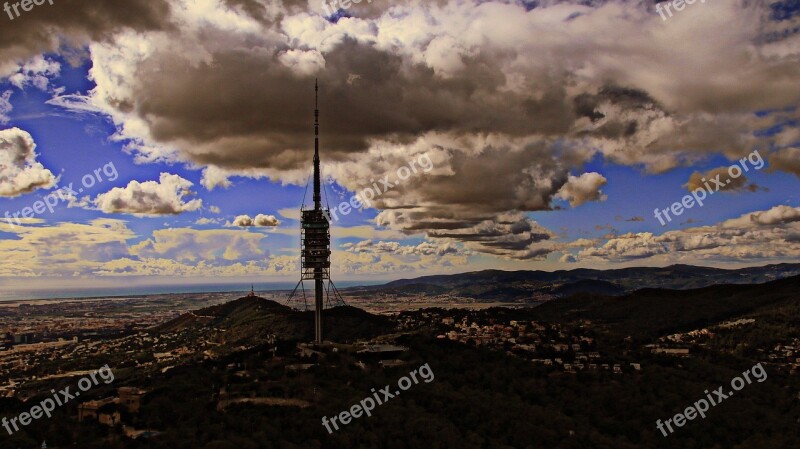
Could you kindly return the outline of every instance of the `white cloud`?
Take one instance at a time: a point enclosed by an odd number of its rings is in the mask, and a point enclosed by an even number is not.
[[[52,188],[56,182],[56,178],[51,171],[45,168],[41,163],[36,161],[36,145],[32,137],[29,133],[18,128],[0,130],[0,196],[7,197],[14,197],[40,189]]]
[[[437,243],[429,242],[423,242],[417,245],[402,245],[398,242],[394,241],[383,241],[363,240],[356,243],[345,243],[340,247],[348,252],[357,253],[366,253],[377,254],[384,253],[408,256],[443,256],[447,254],[463,254],[464,252],[451,242],[441,242]]]
[[[332,266],[337,274],[391,274],[404,273],[437,272],[465,266],[469,263],[469,252],[462,251],[449,244],[439,244],[424,242],[418,245],[403,245],[398,242],[378,241],[362,241],[354,244],[342,244],[343,251],[333,251],[332,258]]]
[[[254,219],[247,215],[243,215],[237,216],[229,226],[246,227],[275,227],[279,226],[281,222],[276,217],[272,215],[258,214]]]
[[[221,219],[215,219],[207,218],[203,217],[195,221],[196,226],[197,225],[216,225],[221,223]]]
[[[218,260],[243,262],[241,261],[260,260],[266,258],[266,252],[262,247],[262,240],[266,238],[264,234],[235,230],[196,230],[188,228],[178,228],[176,229],[162,229],[154,231],[152,238],[131,247],[131,254],[147,259],[162,258],[185,262],[211,261]]]
[[[568,182],[557,192],[556,197],[569,201],[571,207],[576,207],[591,201],[597,201],[601,202],[606,200],[607,196],[603,194],[600,188],[607,184],[607,180],[603,175],[593,172],[583,174],[579,177],[569,176]]]
[[[9,113],[13,110],[13,106],[10,102],[10,98],[13,92],[14,91],[8,90],[0,94],[0,124],[6,124],[10,120]]]
[[[743,228],[763,226],[770,226],[785,225],[797,222],[800,222],[800,208],[796,208],[784,205],[780,205],[765,211],[759,211],[745,214],[738,218],[726,221],[721,226],[731,228]]]
[[[129,254],[125,242],[135,238],[135,234],[121,220],[99,219],[86,224],[72,223],[62,223],[52,226],[43,226],[41,221],[29,222],[16,226],[0,221],[0,231],[16,234],[17,239],[0,239],[0,277],[55,276],[69,276],[75,273],[89,273],[104,263]]]
[[[782,205],[764,211],[751,212],[716,225],[692,228],[667,232],[659,236],[649,232],[639,233],[630,233],[609,239],[602,245],[582,250],[578,255],[579,261],[607,261],[615,263],[634,260],[651,259],[664,263],[697,263],[703,261],[727,262],[783,261],[796,260],[800,255],[800,209]]]
[[[115,188],[98,196],[94,201],[95,206],[100,210],[106,213],[118,213],[147,216],[174,215],[189,211],[195,211],[202,207],[202,199],[185,200],[186,197],[192,194],[189,189],[193,184],[177,175],[166,173],[161,173],[159,181],[148,181],[144,182],[132,181],[124,188]]]
[[[61,66],[59,62],[44,57],[39,55],[21,65],[18,71],[8,77],[9,82],[18,88],[22,90],[29,86],[33,86],[40,90],[45,91],[48,89],[50,79],[59,76],[61,70]]]
[[[201,183],[207,190],[211,191],[218,187],[229,188],[232,184],[229,179],[230,173],[215,166],[211,165],[204,169],[202,174]]]
[[[559,260],[560,263],[569,264],[578,262],[575,256],[571,254],[564,254]]]
[[[96,219],[87,224],[64,223],[48,226],[41,220],[22,220],[21,225],[12,225],[0,220],[0,232],[15,234],[16,239],[0,239],[0,278],[20,277],[59,278],[122,276],[153,277],[195,277],[224,276],[229,277],[297,274],[295,257],[270,257],[263,243],[266,235],[240,230],[196,230],[184,228],[155,230],[151,237],[137,244],[138,237],[127,225],[126,221],[110,219]]]

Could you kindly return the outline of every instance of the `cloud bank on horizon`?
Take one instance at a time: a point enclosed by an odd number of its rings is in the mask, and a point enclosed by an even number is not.
[[[429,174],[409,177],[337,226],[334,262],[342,275],[359,277],[501,268],[607,267],[622,264],[699,263],[718,266],[794,261],[800,256],[800,203],[796,194],[800,172],[800,12],[793,1],[735,1],[697,4],[664,22],[652,0],[362,1],[329,17],[320,2],[292,0],[60,0],[56,5],[36,9],[0,27],[0,129],[0,210],[21,211],[71,173],[81,176],[99,164],[80,151],[85,146],[129,169],[117,185],[103,185],[53,214],[26,219],[22,226],[0,225],[0,258],[7,261],[0,276],[9,279],[29,276],[91,279],[121,276],[205,277],[295,276],[298,216],[281,211],[299,203],[309,176],[314,78],[321,87],[323,170],[332,202],[375,185],[424,153],[434,164]],[[696,186],[755,150],[765,157],[766,169],[742,177],[665,230],[652,216],[652,209],[681,200],[688,186]]]

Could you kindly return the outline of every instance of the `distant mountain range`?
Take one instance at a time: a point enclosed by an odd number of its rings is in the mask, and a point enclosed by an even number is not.
[[[356,287],[345,289],[350,295],[373,295],[377,293],[405,295],[447,295],[473,298],[477,300],[522,302],[560,298],[582,293],[611,296],[618,296],[643,288],[658,288],[678,290],[694,289],[723,284],[758,284],[793,276],[800,275],[800,264],[776,264],[772,265],[731,270],[687,265],[674,265],[662,268],[642,267],[607,270],[579,269],[564,271],[510,271],[490,270],[451,275],[439,275],[393,281],[385,285],[365,287]]]

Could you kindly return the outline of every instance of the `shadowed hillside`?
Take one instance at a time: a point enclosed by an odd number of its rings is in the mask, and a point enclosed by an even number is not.
[[[244,297],[234,301],[188,313],[157,327],[153,331],[159,333],[175,332],[181,330],[223,333],[225,342],[229,344],[263,340],[268,334],[273,334],[280,339],[305,341],[313,339],[314,331],[314,311],[297,311],[273,301],[258,297]],[[344,342],[370,338],[389,332],[392,327],[387,318],[370,314],[360,309],[348,306],[327,309],[323,316],[324,334],[326,339]]]
[[[798,292],[800,288],[800,275],[763,284],[749,285],[722,285],[690,290],[643,289],[621,297],[608,297],[589,295],[579,295],[549,302],[535,309],[532,314],[543,320],[564,320],[585,319],[604,324],[617,331],[638,337],[645,337],[700,327],[751,312],[763,307],[798,301]]]

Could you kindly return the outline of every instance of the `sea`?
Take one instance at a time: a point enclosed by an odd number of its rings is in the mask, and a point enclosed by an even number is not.
[[[175,294],[225,293],[230,292],[250,292],[251,284],[227,283],[222,284],[163,285],[103,287],[79,289],[13,289],[0,287],[0,302],[6,301],[81,298],[105,298]],[[293,290],[298,283],[294,282],[269,282],[267,283],[254,283],[255,292]],[[334,284],[340,289],[351,287],[378,285],[386,283],[387,281],[338,281]],[[313,290],[313,281],[308,281],[305,286],[308,291],[309,285]]]

